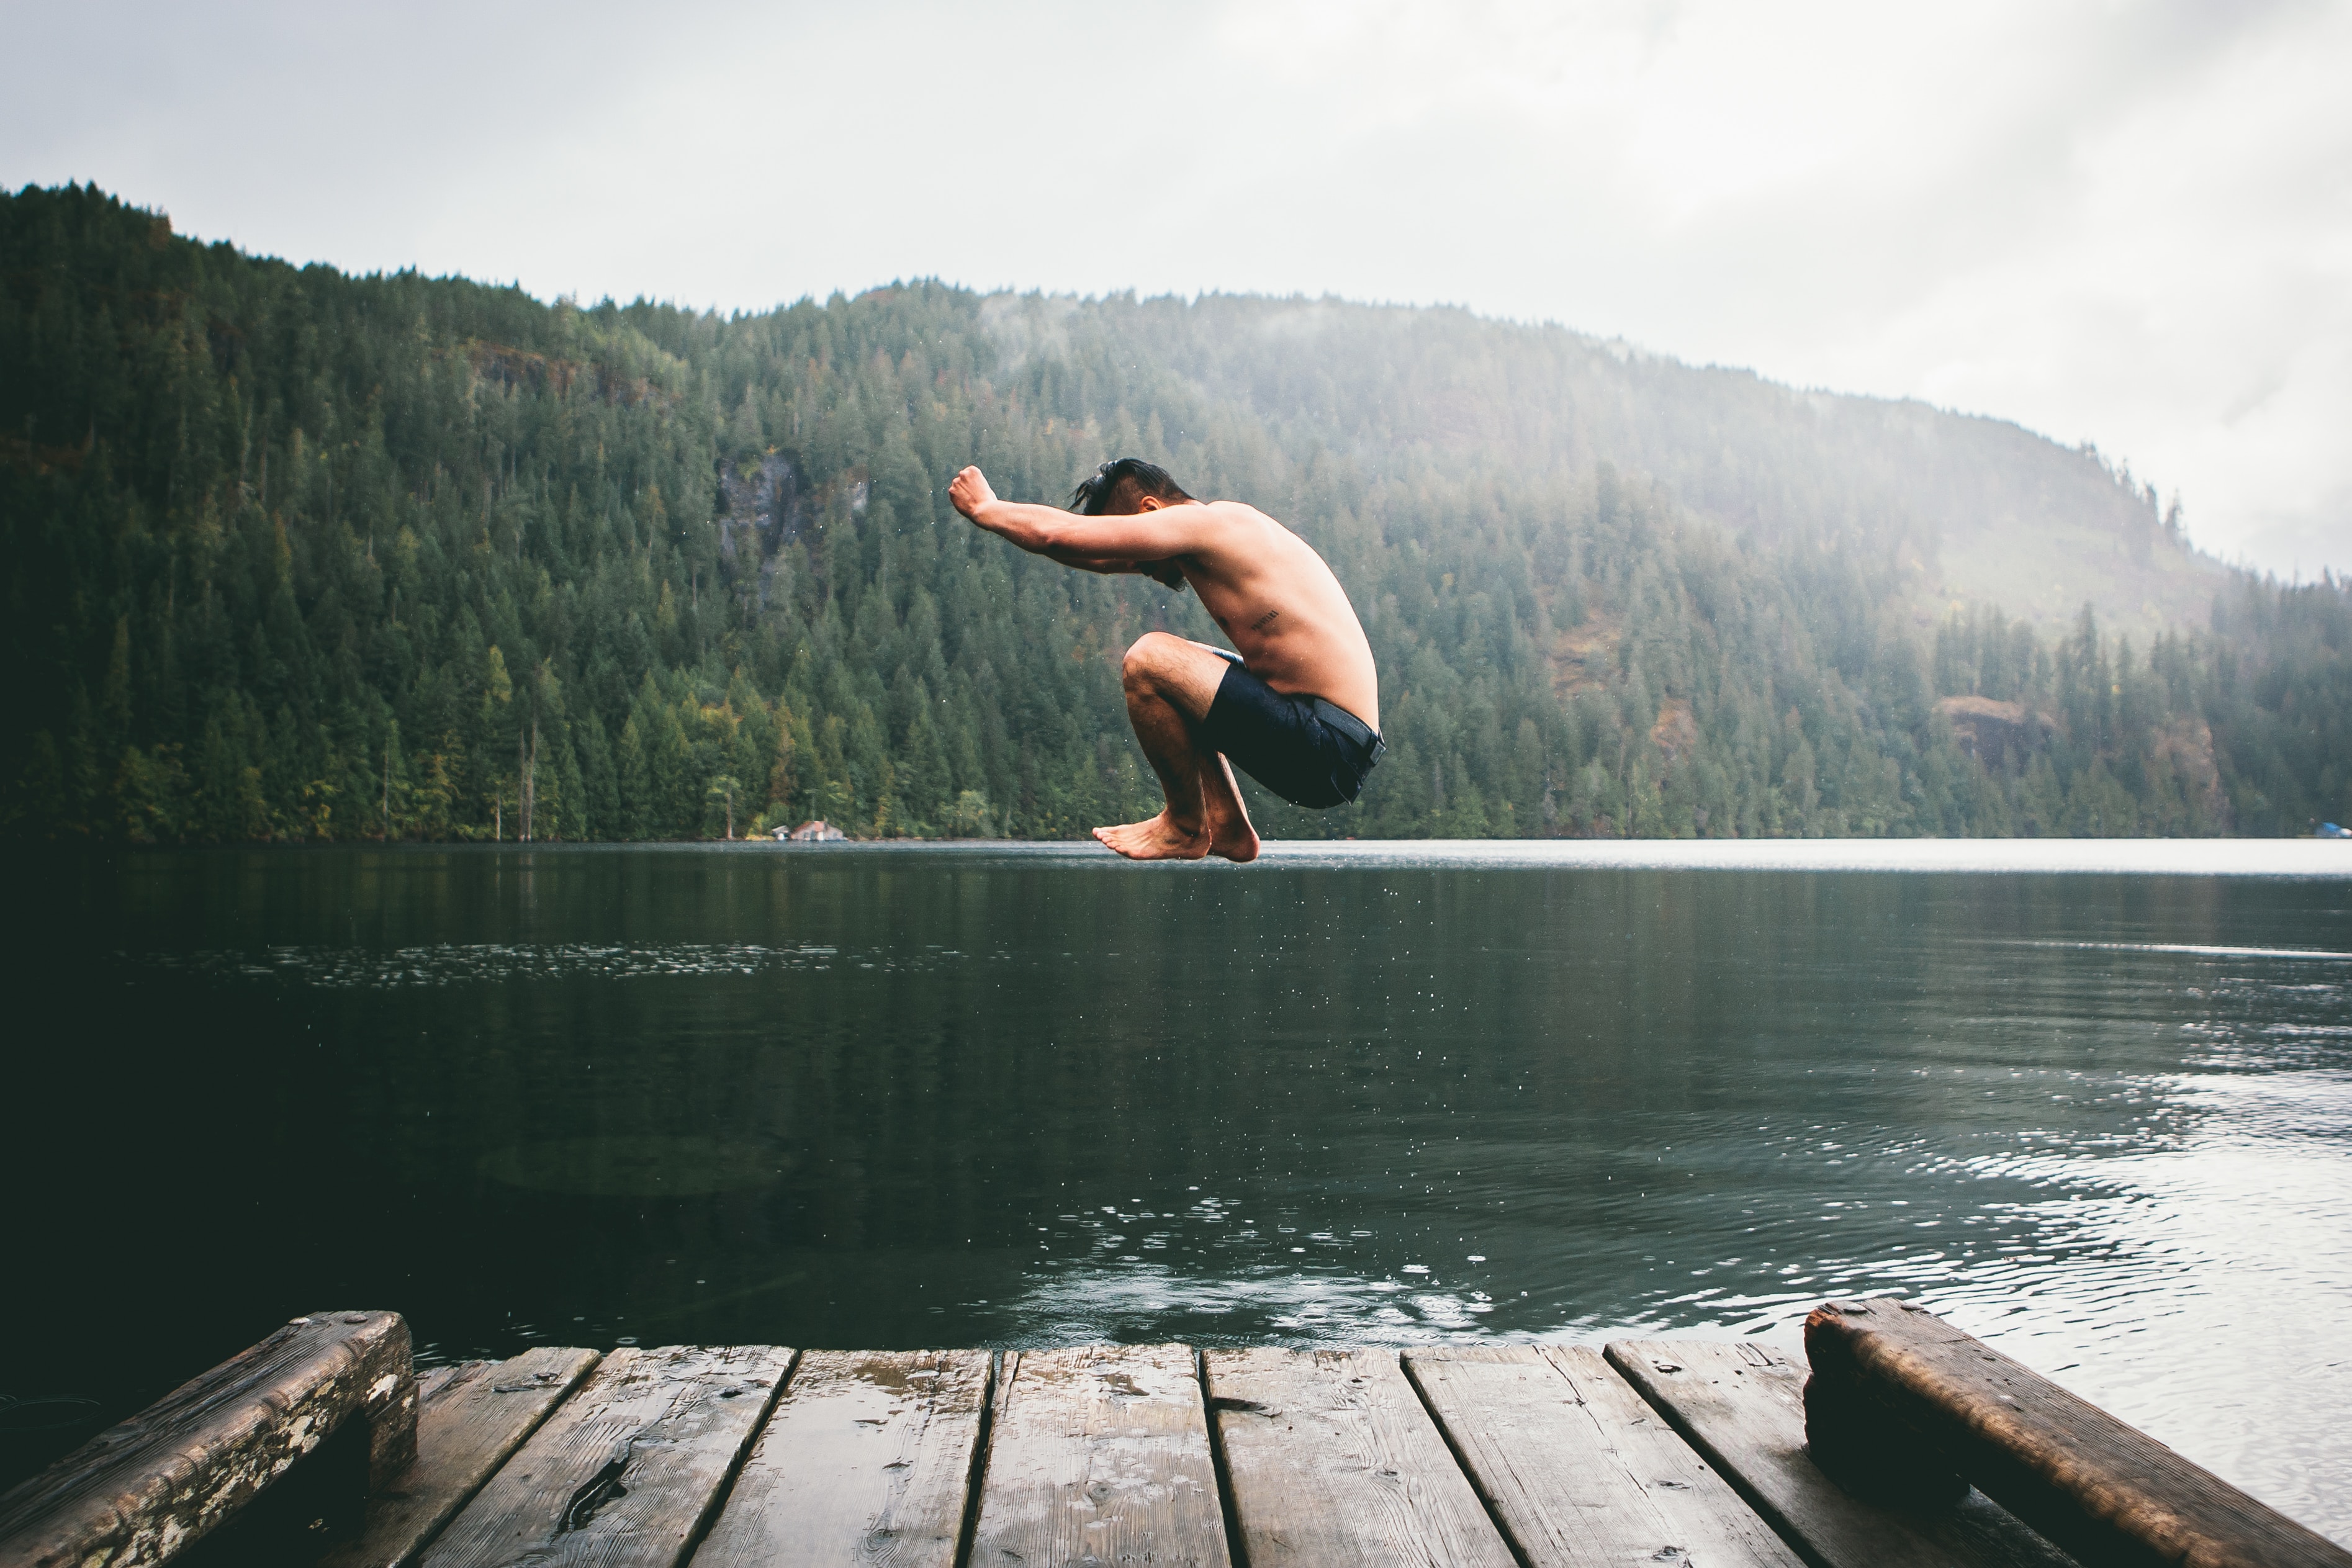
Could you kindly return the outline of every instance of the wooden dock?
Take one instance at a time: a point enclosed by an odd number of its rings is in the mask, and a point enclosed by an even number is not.
[[[2076,1400],[2053,1465],[2033,1466],[2059,1390],[1916,1309],[1875,1301],[1822,1310],[1810,1447],[1804,1357],[1755,1344],[1668,1341],[1328,1351],[1130,1346],[1022,1351],[841,1352],[759,1346],[533,1350],[511,1360],[397,1373],[407,1329],[394,1314],[311,1314],[0,1500],[0,1568],[102,1568],[166,1560],[200,1537],[205,1563],[268,1557],[229,1515],[342,1426],[350,1475],[370,1477],[338,1531],[322,1515],[302,1560],[329,1568],[755,1568],[849,1563],[1028,1568],[1049,1564],[1459,1564],[1475,1568],[1657,1564],[1727,1568],[2056,1568],[2073,1562],[2352,1565],[2352,1557]],[[1829,1406],[1851,1436],[1837,1480],[1822,1468]],[[2017,1417],[1990,1436],[1968,1402]],[[2040,1531],[1969,1484],[1977,1473]]]

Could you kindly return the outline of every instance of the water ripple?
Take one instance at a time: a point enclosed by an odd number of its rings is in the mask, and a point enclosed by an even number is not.
[[[767,946],[746,943],[670,943],[630,945],[569,942],[437,944],[385,950],[281,945],[257,951],[201,950],[136,956],[160,967],[222,979],[275,979],[327,989],[390,989],[541,981],[743,977],[789,972],[825,973],[837,968],[901,973],[930,973],[971,956],[950,949],[847,951],[826,945]]]

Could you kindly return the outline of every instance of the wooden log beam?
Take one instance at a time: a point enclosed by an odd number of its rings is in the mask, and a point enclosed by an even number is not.
[[[370,1489],[389,1485],[414,1459],[418,1406],[409,1330],[396,1312],[336,1311],[299,1317],[263,1341],[183,1386],[0,1498],[0,1568],[130,1568],[163,1562],[216,1527],[305,1455],[352,1421],[368,1434]]]
[[[1914,1304],[1884,1298],[1822,1306],[1807,1320],[1806,1348],[1818,1390],[1808,1388],[1809,1430],[1815,1451],[1851,1449],[1854,1423],[1882,1452],[1900,1448],[1922,1469],[1944,1468],[1961,1476],[2093,1568],[2352,1568],[2352,1553],[2239,1490],[2155,1440]]]
[[[1685,1341],[1612,1342],[1605,1349],[1607,1361],[1815,1568],[2076,1568],[2074,1561],[1988,1499],[1971,1489],[1957,1505],[1932,1508],[1852,1496],[1820,1469],[1808,1451],[1802,1406],[1803,1363],[1766,1346]]]

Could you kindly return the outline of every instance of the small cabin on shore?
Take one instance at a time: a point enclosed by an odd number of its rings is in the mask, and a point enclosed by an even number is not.
[[[779,840],[790,842],[829,842],[845,840],[845,834],[821,819],[814,819],[788,830],[780,826],[775,833]]]

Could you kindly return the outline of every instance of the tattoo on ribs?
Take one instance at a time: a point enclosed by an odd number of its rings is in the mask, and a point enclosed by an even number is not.
[[[1270,611],[1253,624],[1253,631],[1262,632],[1276,619],[1281,612],[1277,609]]]

